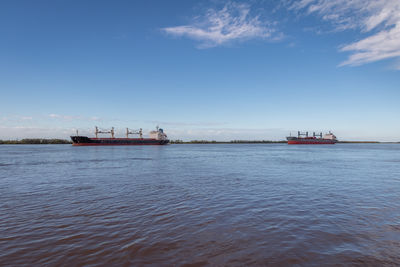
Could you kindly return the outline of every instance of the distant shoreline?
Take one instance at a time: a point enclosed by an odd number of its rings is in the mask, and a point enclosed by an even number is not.
[[[209,141],[203,140],[185,141],[175,140],[170,142],[172,144],[272,144],[287,143],[287,141],[283,140],[279,141],[259,140],[249,141],[251,140],[243,140],[223,141]],[[356,143],[365,144],[369,143],[372,144],[400,144],[400,142],[390,142],[370,141],[338,141],[337,143],[347,143],[358,144]]]
[[[0,145],[15,144],[19,144],[17,145],[24,144],[67,144],[72,144],[72,142],[68,140],[62,139],[52,139],[32,138],[26,138],[28,139],[14,140],[0,140]]]
[[[280,144],[288,142],[284,140],[277,141],[265,140],[241,140],[223,141],[195,140],[189,141],[175,140],[171,140],[169,144]],[[29,144],[72,144],[71,140],[59,139],[52,139],[30,138],[25,139],[17,140],[0,140],[0,145],[5,145],[10,144],[14,145]],[[338,143],[366,144],[400,144],[400,142],[390,142],[368,141],[339,141]]]

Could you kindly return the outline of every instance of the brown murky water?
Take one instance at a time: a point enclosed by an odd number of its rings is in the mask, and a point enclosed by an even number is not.
[[[0,146],[0,265],[5,266],[112,266],[140,266],[149,264],[154,266],[189,265],[199,266],[296,265],[302,266],[357,265],[379,266],[400,264],[400,145],[360,144],[340,144],[329,146],[239,145],[173,145],[158,147],[72,147],[68,145]]]

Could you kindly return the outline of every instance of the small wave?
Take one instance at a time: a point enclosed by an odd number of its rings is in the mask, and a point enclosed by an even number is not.
[[[8,163],[0,163],[0,167],[3,167],[15,165],[16,164]]]

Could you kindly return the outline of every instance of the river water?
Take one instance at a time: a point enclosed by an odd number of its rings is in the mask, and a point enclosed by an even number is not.
[[[346,144],[306,146],[289,146],[285,144],[208,144],[202,145],[133,146],[105,147],[73,147],[69,145],[0,145],[0,265],[7,266],[116,266],[140,266],[144,265],[163,266],[235,266],[296,265],[300,266],[361,265],[400,265],[400,144]]]

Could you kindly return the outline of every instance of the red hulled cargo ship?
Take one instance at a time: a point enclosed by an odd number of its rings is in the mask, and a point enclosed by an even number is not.
[[[322,135],[322,131],[320,134],[315,134],[315,132],[314,131],[313,136],[308,136],[308,132],[302,134],[299,130],[298,133],[298,137],[292,136],[287,137],[288,144],[335,144],[337,141],[336,136],[330,132],[328,134]]]
[[[161,128],[157,127],[155,131],[150,131],[150,138],[143,138],[142,129],[132,131],[127,128],[126,131],[126,138],[114,138],[114,126],[108,131],[101,131],[95,126],[95,138],[90,138],[86,136],[79,136],[78,134],[75,136],[70,136],[74,146],[89,146],[120,145],[165,145],[169,143],[167,136]],[[111,138],[99,138],[97,134],[103,134],[107,133],[111,134]],[[129,134],[138,134],[140,138],[129,138]]]

